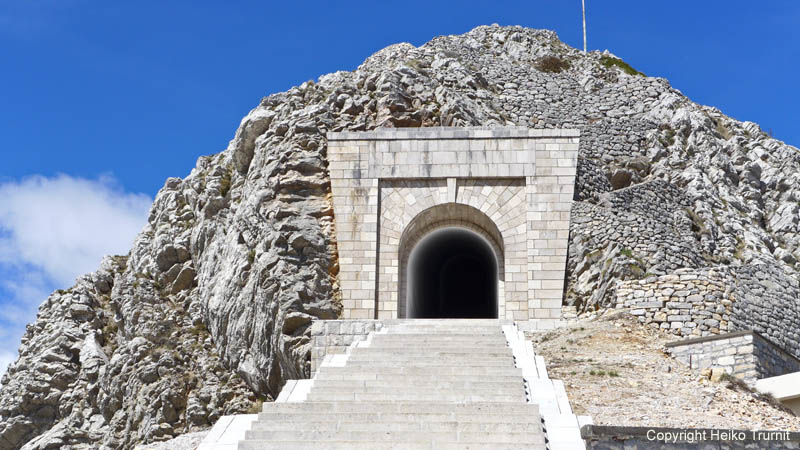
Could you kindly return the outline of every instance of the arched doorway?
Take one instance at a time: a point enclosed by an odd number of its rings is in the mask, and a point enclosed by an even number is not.
[[[479,234],[466,228],[458,227],[444,227],[428,233],[416,244],[410,253],[407,270],[408,318],[498,318],[498,266],[495,254],[489,242]]]
[[[463,204],[449,203],[434,206],[422,211],[410,221],[401,234],[398,244],[398,318],[495,318],[504,316],[505,306],[505,262],[504,238],[492,219],[476,208]]]

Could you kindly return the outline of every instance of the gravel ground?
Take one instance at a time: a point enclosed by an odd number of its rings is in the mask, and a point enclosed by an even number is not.
[[[134,450],[195,450],[208,432],[209,430],[188,433],[167,441],[144,445],[137,445]]]
[[[665,343],[675,340],[674,336],[641,324],[634,318],[626,314],[612,313],[600,318],[579,320],[567,327],[545,333],[537,333],[529,335],[538,354],[544,356],[551,378],[564,380],[569,398],[575,413],[591,415],[595,424],[627,426],[701,427],[720,428],[800,431],[800,419],[787,410],[770,403],[769,399],[753,393],[739,383],[727,381],[713,382],[671,358],[663,351]]]

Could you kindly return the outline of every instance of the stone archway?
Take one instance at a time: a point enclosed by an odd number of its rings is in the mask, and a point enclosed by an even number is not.
[[[485,214],[472,206],[454,203],[435,205],[423,211],[413,218],[400,237],[398,248],[399,274],[397,316],[403,318],[434,317],[501,317],[505,308],[505,248],[502,234],[495,223]],[[461,289],[449,290],[447,282],[428,282],[425,272],[435,272],[436,276],[452,277],[460,275],[451,272],[458,267],[462,270],[461,276],[472,274],[481,278],[475,287],[480,288],[476,295],[489,297],[484,299],[478,297],[466,302],[465,308],[459,308],[460,302],[452,298]],[[433,298],[437,299],[437,308],[427,303]],[[484,279],[488,274],[492,279]]]
[[[387,319],[407,317],[406,284],[407,256],[414,247],[408,239],[421,239],[435,228],[464,228],[493,244],[498,274],[497,314],[499,318],[521,321],[536,320],[557,321],[560,317],[576,159],[579,143],[578,130],[544,130],[513,127],[487,128],[469,128],[386,129],[362,132],[329,133],[327,142],[338,257],[338,278],[344,319]],[[437,208],[437,215],[424,223],[416,218],[430,208]]]
[[[497,318],[498,288],[497,258],[488,242],[480,235],[468,229],[459,227],[445,227],[431,232],[421,239],[410,252],[406,268],[406,318]]]

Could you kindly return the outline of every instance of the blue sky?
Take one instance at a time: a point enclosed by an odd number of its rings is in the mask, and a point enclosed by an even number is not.
[[[495,23],[554,29],[567,44],[581,46],[580,0],[422,2],[333,2],[167,1],[105,2],[86,0],[0,0],[0,311],[0,370],[15,353],[19,336],[48,291],[69,286],[76,275],[95,267],[103,253],[125,252],[146,217],[147,205],[168,176],[186,176],[199,156],[224,150],[241,118],[264,96],[335,70],[353,70],[370,54],[392,43],[406,41],[418,46],[438,35],[463,33],[478,25]],[[648,75],[665,77],[693,100],[715,106],[737,119],[754,121],[789,144],[800,145],[798,71],[800,64],[800,3],[791,1],[663,2],[586,0],[589,49],[608,49]]]

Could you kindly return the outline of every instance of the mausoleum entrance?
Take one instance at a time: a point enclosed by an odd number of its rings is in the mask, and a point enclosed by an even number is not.
[[[410,253],[407,269],[408,318],[498,318],[497,302],[498,296],[498,269],[497,258],[489,242],[476,232],[460,227],[445,227],[429,233],[419,241]]]
[[[547,130],[512,127],[466,128],[378,129],[369,132],[329,132],[327,146],[339,268],[338,277],[344,319],[445,318],[506,318],[540,328],[553,325],[560,319],[577,154],[579,145],[578,130]]]

